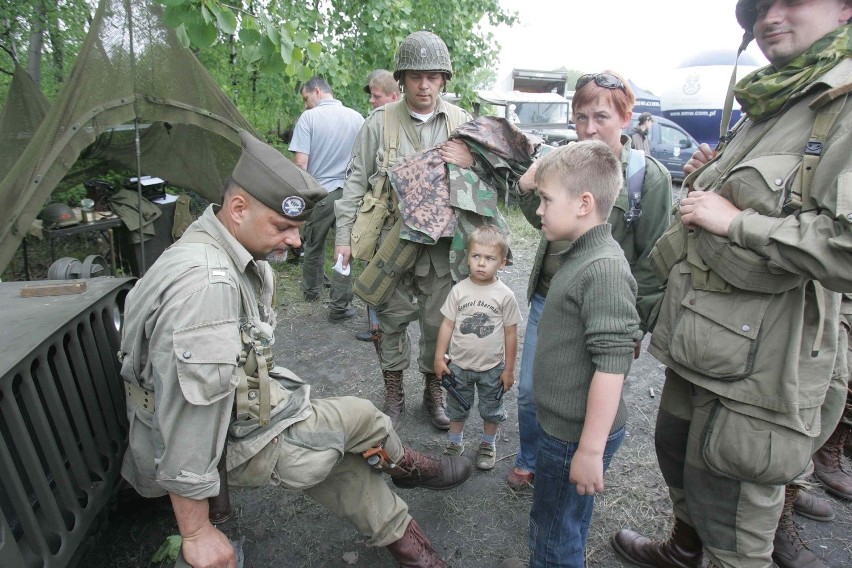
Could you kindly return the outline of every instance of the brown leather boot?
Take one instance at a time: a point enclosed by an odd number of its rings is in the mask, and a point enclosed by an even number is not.
[[[828,492],[838,497],[852,500],[852,475],[843,455],[845,442],[849,434],[850,427],[843,423],[839,423],[835,430],[824,445],[813,454],[814,474],[824,486]]]
[[[467,480],[471,473],[471,463],[469,459],[463,456],[443,456],[439,458],[428,456],[404,446],[404,456],[397,464],[398,471],[390,471],[394,484],[400,488],[424,487],[429,489],[438,490],[448,489],[456,486]]]
[[[827,500],[819,498],[810,492],[800,488],[796,499],[793,506],[793,510],[797,514],[810,519],[822,522],[832,521],[835,517],[835,512],[831,504]]]
[[[445,405],[444,394],[440,380],[435,374],[429,373],[424,373],[424,378],[425,382],[423,396],[423,403],[424,407],[429,413],[431,418],[431,422],[435,428],[442,430],[448,430],[450,421],[445,412]]]
[[[800,488],[794,485],[787,485],[785,489],[785,498],[784,505],[775,535],[772,558],[779,568],[825,568],[824,564],[810,551],[800,537],[793,516],[793,506]]]
[[[614,535],[611,542],[615,550],[628,561],[640,566],[650,568],[702,568],[703,545],[695,529],[676,517],[672,533],[668,541],[664,542],[653,541],[633,531],[623,529]]]
[[[402,538],[386,547],[402,568],[443,568],[447,566],[435,550],[416,522],[412,518]]]
[[[383,373],[385,388],[385,396],[384,405],[382,410],[391,420],[392,425],[395,430],[398,426],[401,414],[404,410],[405,406],[404,402],[403,379],[403,371],[393,371],[385,370]]]

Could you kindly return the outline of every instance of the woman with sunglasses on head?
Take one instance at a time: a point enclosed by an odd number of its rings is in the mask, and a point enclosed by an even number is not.
[[[577,82],[572,107],[577,133],[580,140],[597,139],[607,144],[622,163],[624,183],[608,221],[614,238],[621,246],[638,286],[637,306],[643,332],[652,331],[655,315],[654,307],[662,297],[660,283],[650,266],[648,256],[654,244],[669,224],[672,199],[671,177],[665,167],[641,150],[632,150],[629,136],[622,133],[631,120],[635,96],[625,80],[614,72],[582,75]],[[533,391],[532,373],[539,319],[551,279],[561,264],[562,253],[570,247],[569,241],[549,242],[542,236],[530,277],[528,291],[530,306],[519,377],[518,413],[520,434],[520,447],[513,470],[509,474],[507,482],[515,490],[532,486],[535,474],[535,458],[539,435]],[[531,540],[531,566],[538,566],[535,558],[564,558],[575,555],[561,548],[570,544],[560,540],[559,519],[540,510],[542,518],[551,517],[552,528],[538,525],[538,538]],[[540,219],[535,213],[539,204],[535,180],[536,162],[518,181],[521,208],[530,223],[540,229]],[[536,519],[537,500],[534,500],[531,518]],[[641,341],[637,341],[634,355],[638,358]],[[582,533],[587,535],[588,523],[587,519]],[[552,542],[545,537],[549,532],[552,536]]]

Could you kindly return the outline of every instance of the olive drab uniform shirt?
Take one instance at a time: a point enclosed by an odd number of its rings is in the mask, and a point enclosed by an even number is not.
[[[255,343],[271,344],[275,318],[271,305],[274,283],[271,269],[266,261],[256,261],[215,217],[216,206],[211,205],[187,230],[182,240],[166,250],[127,296],[121,372],[128,394],[129,446],[125,455],[121,474],[146,498],[172,493],[197,500],[219,494],[219,478],[216,467],[228,437],[227,467],[229,471],[253,457],[285,428],[310,416],[309,386],[302,384],[289,391],[272,380],[271,398],[273,406],[270,425],[258,427],[258,421],[233,416],[235,397],[244,394],[249,403],[259,398],[257,392],[241,388],[240,371],[244,369],[247,337],[252,336]],[[229,479],[232,485],[263,485],[267,479]]]
[[[341,198],[335,204],[337,226],[335,236],[335,245],[350,246],[350,235],[360,203],[367,191],[371,191],[373,183],[378,177],[386,175],[381,166],[384,160],[384,127],[385,113],[396,105],[405,105],[405,99],[379,107],[369,114],[356,138]],[[449,139],[447,109],[451,104],[439,98],[437,102],[435,113],[424,123],[410,116],[415,132],[419,135],[420,149],[416,148],[406,134],[404,129],[400,126],[397,160],[432,147]],[[449,273],[449,239],[441,239],[436,245],[424,247],[414,266],[414,273],[419,276],[425,276],[433,265],[439,277]],[[462,123],[471,120],[471,116],[465,111],[458,109],[465,117]],[[384,238],[392,223],[387,223],[379,241]],[[387,183],[387,191],[394,191]],[[395,164],[389,163],[388,170]]]
[[[814,126],[816,114],[809,106],[821,93],[852,81],[852,60],[846,59],[791,99],[783,112],[759,121],[746,121],[717,159],[700,171],[693,188],[718,192],[742,211],[731,224],[727,239],[699,230],[691,233],[686,258],[673,265],[649,352],[690,382],[719,395],[731,409],[814,437],[820,433],[820,410],[835,364],[845,369],[845,349],[837,350],[840,294],[852,289],[852,108],[848,100],[829,131],[810,186],[811,204],[789,214],[782,209]],[[664,250],[682,225],[677,218],[653,251]]]

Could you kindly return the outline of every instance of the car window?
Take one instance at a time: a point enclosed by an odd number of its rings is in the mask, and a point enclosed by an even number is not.
[[[680,131],[667,125],[660,124],[661,132],[661,140],[664,145],[670,147],[689,147],[690,143],[687,137]]]

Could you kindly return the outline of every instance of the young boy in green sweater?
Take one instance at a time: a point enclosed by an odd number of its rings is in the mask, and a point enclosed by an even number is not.
[[[542,232],[548,240],[573,240],[552,280],[539,321],[533,380],[539,428],[533,503],[530,515],[530,567],[584,567],[584,551],[596,493],[604,490],[604,474],[625,433],[626,409],[621,395],[623,382],[633,358],[634,340],[640,337],[639,320],[635,307],[637,286],[623,253],[606,222],[622,184],[621,165],[609,147],[601,141],[589,140],[558,148],[541,159],[536,176],[541,203],[536,213],[542,218]]]

